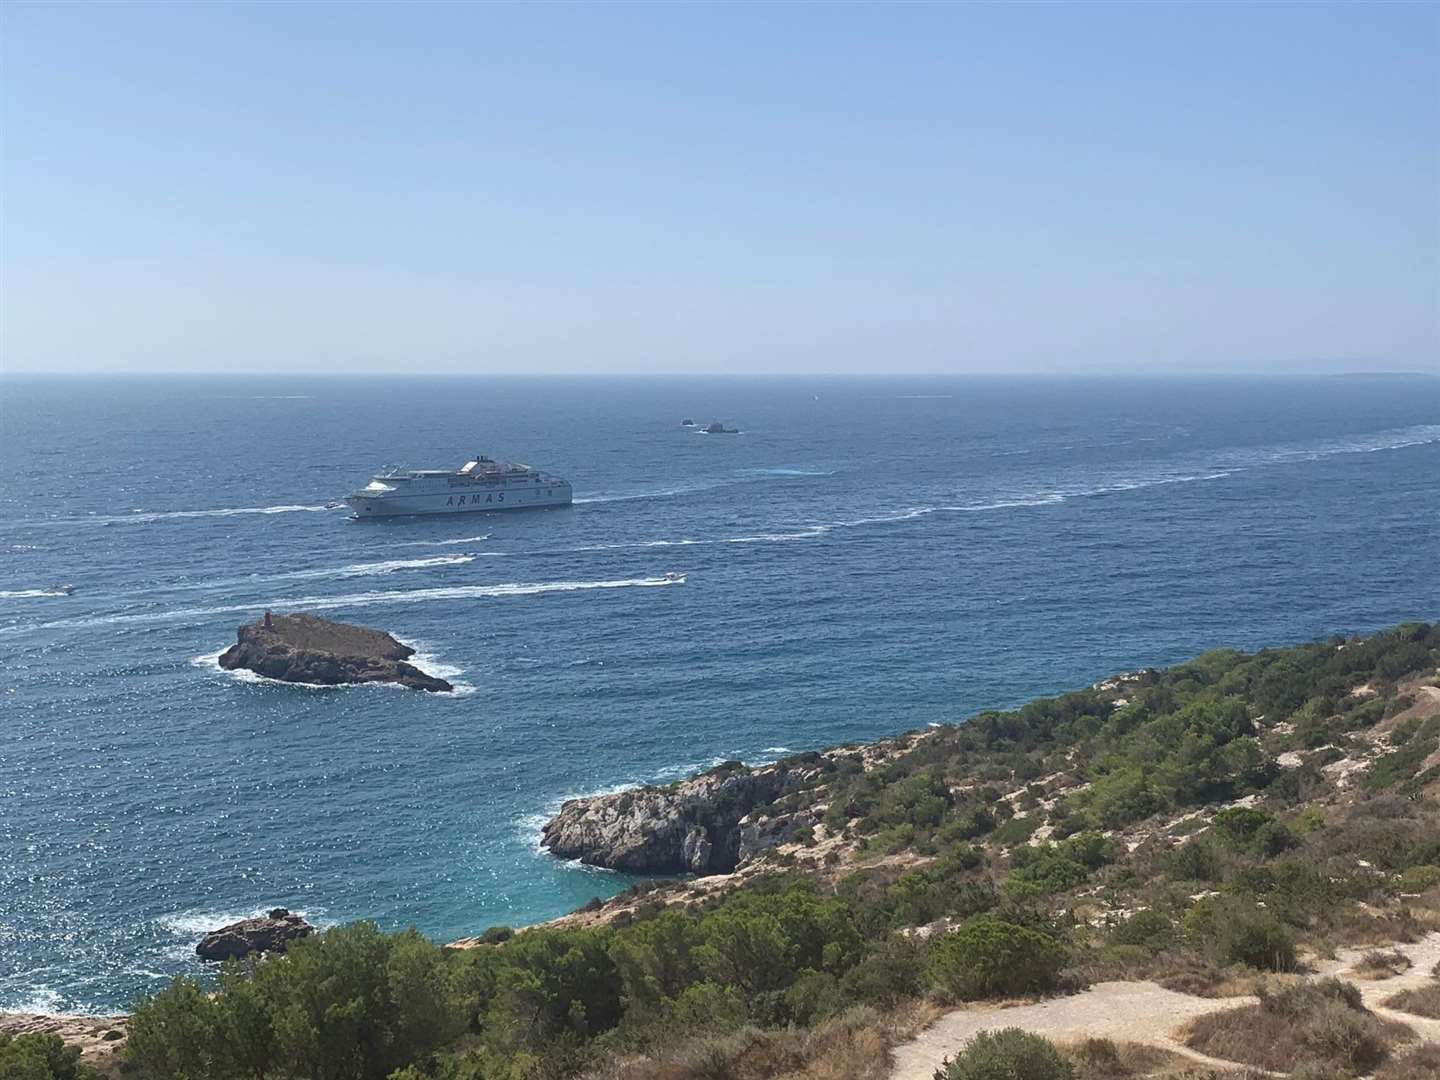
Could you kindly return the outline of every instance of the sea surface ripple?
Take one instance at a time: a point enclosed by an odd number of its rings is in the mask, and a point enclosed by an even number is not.
[[[765,762],[795,751],[924,727],[1224,645],[1254,648],[1440,615],[1440,380],[312,380],[204,379],[0,381],[0,646],[4,656],[0,772],[0,1009],[112,1011],[198,967],[192,948],[202,930],[261,908],[285,904],[324,924],[369,917],[388,927],[414,925],[439,940],[558,915],[629,880],[549,858],[536,848],[538,824],[565,796],[681,776],[728,758]],[[315,690],[221,672],[214,658],[264,608],[315,610],[381,627],[420,648],[422,663],[458,684],[447,696],[376,687]],[[543,466],[574,481],[577,506],[555,511],[358,522],[332,504],[386,461],[446,467],[477,451]],[[701,438],[678,422],[721,418],[743,433]]]

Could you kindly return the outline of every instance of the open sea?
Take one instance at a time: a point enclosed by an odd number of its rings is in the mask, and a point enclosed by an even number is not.
[[[727,758],[759,763],[796,751],[920,728],[1227,645],[1251,648],[1440,617],[1440,378],[1084,380],[6,379],[0,394],[0,1009],[87,1012],[120,1009],[177,973],[200,971],[192,949],[202,931],[265,907],[287,905],[323,925],[366,917],[446,941],[493,925],[537,922],[626,887],[628,878],[551,859],[537,849],[538,824],[567,796],[685,775]],[[423,664],[459,686],[441,697],[387,687],[310,689],[220,672],[214,659],[264,609],[309,611],[382,628],[421,649]],[[386,463],[449,468],[479,450],[569,476],[578,497],[572,509],[360,522],[326,506]],[[731,422],[742,434],[710,437],[680,426],[681,417]]]

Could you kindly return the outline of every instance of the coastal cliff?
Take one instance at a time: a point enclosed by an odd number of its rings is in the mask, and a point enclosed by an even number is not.
[[[567,800],[542,829],[541,846],[562,857],[577,859],[585,864],[643,874],[730,874],[764,853],[785,844],[812,844],[823,806],[817,807],[810,793],[838,768],[847,766],[862,772],[904,750],[922,733],[863,746],[806,753],[768,765],[749,767],[730,761],[702,774],[664,786],[653,786]],[[797,795],[796,806],[787,805],[786,796]]]
[[[315,685],[336,685],[384,682],[430,692],[447,692],[454,689],[451,683],[427,674],[407,661],[416,651],[380,630],[330,621],[309,614],[266,615],[262,620],[238,627],[237,642],[219,657],[219,665],[226,670],[244,669],[277,680]]]
[[[704,875],[644,882],[538,927],[497,926],[441,949],[411,931],[388,934],[369,921],[331,928],[206,995],[184,980],[140,1005],[130,1024],[125,1063],[133,1075],[159,1078],[247,1073],[322,1075],[338,1047],[356,1047],[357,1076],[507,1072],[520,1059],[553,1077],[624,1075],[641,1080],[693,1080],[717,1074],[916,1080],[956,1073],[945,1063],[990,1052],[978,1036],[1004,1026],[1026,1055],[1059,1063],[1049,1076],[1119,1076],[1107,1063],[1122,1053],[1143,1063],[1125,1076],[1174,1079],[1180,1058],[1227,1075],[1315,1075],[1406,1080],[1440,1072],[1440,626],[1411,622],[1379,634],[1248,653],[1219,648],[1175,668],[1122,674],[1058,696],[877,742],[808,753],[751,769],[733,762],[676,784],[569,801],[546,828],[546,845],[590,862]],[[50,1035],[32,1029],[15,1053],[33,1054]],[[110,1027],[56,1035],[120,1040]],[[1040,996],[1043,1004],[994,1007]]]
[[[740,823],[753,808],[769,804],[815,771],[783,764],[753,770],[729,762],[707,773],[662,788],[646,788],[569,800],[542,829],[542,845],[558,856],[578,859],[585,864],[638,873],[690,873],[698,875],[733,872],[741,858]]]

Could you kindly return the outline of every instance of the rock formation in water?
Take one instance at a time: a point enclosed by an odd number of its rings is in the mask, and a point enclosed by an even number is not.
[[[382,631],[330,621],[309,614],[271,615],[268,611],[262,620],[239,627],[237,643],[219,657],[219,665],[226,670],[241,668],[278,680],[319,685],[389,682],[425,691],[442,692],[453,690],[452,683],[429,675],[406,661],[416,652]]]
[[[283,908],[269,910],[266,915],[239,921],[208,933],[196,947],[196,954],[206,960],[223,960],[241,957],[253,952],[283,951],[290,941],[309,936],[315,928],[302,917]]]
[[[542,845],[558,856],[579,859],[582,863],[637,873],[693,873],[698,875],[728,873],[752,856],[783,841],[794,828],[809,827],[814,819],[798,822],[758,814],[783,794],[815,776],[819,755],[811,755],[816,761],[794,760],[751,770],[734,762],[668,787],[650,787],[569,800],[543,828]]]

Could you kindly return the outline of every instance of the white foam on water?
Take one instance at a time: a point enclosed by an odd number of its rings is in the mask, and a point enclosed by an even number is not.
[[[174,935],[197,939],[207,933],[242,920],[264,916],[270,908],[258,908],[248,911],[224,910],[201,911],[193,909],[160,917],[156,921],[159,926]]]
[[[349,689],[400,686],[392,683],[344,684],[320,684],[296,682],[271,678],[245,668],[225,669],[219,665],[219,656],[227,650],[221,649],[215,652],[194,657],[189,661],[191,665],[234,682],[252,685],[265,685],[309,692],[331,692]]]
[[[243,515],[269,515],[302,512],[322,512],[344,508],[333,504],[316,505],[279,505],[264,507],[229,508],[151,512],[137,509],[128,515],[86,518],[78,520],[102,524],[121,524],[146,523],[167,520],[224,517]]]
[[[408,642],[410,647],[416,650],[407,662],[431,677],[443,679],[452,684],[453,688],[450,692],[439,692],[439,696],[448,697],[459,697],[472,695],[478,690],[475,686],[460,679],[465,673],[464,669],[441,659],[428,644],[416,641]]]
[[[194,909],[162,916],[154,921],[156,925],[175,939],[162,952],[171,961],[195,960],[195,945],[207,934],[222,927],[244,920],[264,916],[277,904],[245,911],[226,909],[205,911]],[[323,919],[324,910],[302,911],[291,908],[291,912],[305,919],[319,930],[336,924],[334,920]]]
[[[409,689],[398,683],[382,682],[334,684],[313,684],[274,679],[243,668],[228,670],[220,666],[219,658],[226,649],[190,658],[191,666],[231,679],[236,682],[254,685],[268,685],[308,691],[331,691],[365,689]],[[410,643],[417,650],[407,662],[425,674],[451,682],[454,689],[448,692],[435,692],[437,697],[467,697],[476,692],[477,687],[456,679],[464,673],[464,669],[444,661],[420,643]]]
[[[525,582],[368,592],[334,596],[309,596],[203,608],[174,609],[169,611],[110,615],[61,620],[38,624],[0,628],[0,634],[11,634],[43,629],[163,622],[238,613],[253,613],[269,609],[297,609],[322,610],[437,601],[451,603],[460,599],[482,599],[630,588],[657,588],[684,584],[684,578],[657,577],[583,581]]]
[[[826,477],[835,475],[835,470],[808,469],[804,468],[769,467],[765,468],[755,468],[742,470],[743,474],[749,476],[786,478],[799,477]]]
[[[18,1000],[7,1001],[3,1008],[3,1012],[9,1012],[63,1016],[82,1015],[61,1011],[61,1004],[63,998],[59,992],[46,984],[29,988],[29,996]]]
[[[490,539],[491,534],[483,534],[478,536],[448,539],[409,541],[400,543],[394,546],[404,547],[409,546],[444,546],[483,542]]]
[[[20,590],[0,591],[0,598],[30,598],[53,597],[61,597],[71,595],[64,590],[53,588],[33,588]]]
[[[271,576],[266,580],[345,578],[383,575],[403,571],[451,565],[460,565],[474,561],[476,555],[468,554],[440,555],[425,558],[385,560],[380,562],[351,564],[339,567],[287,572]]]

